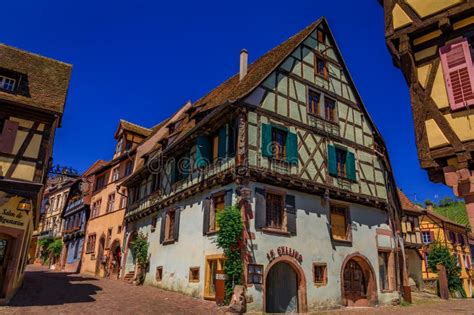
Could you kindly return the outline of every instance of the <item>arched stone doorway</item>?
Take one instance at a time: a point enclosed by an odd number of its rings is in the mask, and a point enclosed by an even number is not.
[[[120,242],[117,238],[112,244],[110,248],[110,255],[109,264],[110,277],[117,278],[119,277],[121,264],[121,260],[122,256]]]
[[[303,270],[298,261],[291,257],[278,257],[271,262],[267,267],[265,271],[264,290],[264,310],[269,313],[302,312],[307,312],[306,279]]]
[[[347,256],[343,263],[341,273],[341,288],[343,304],[347,306],[363,307],[364,306],[375,306],[378,300],[376,280],[374,271],[368,259],[364,256],[358,253]]]
[[[96,260],[96,276],[104,276],[104,270],[103,265],[105,261],[104,260],[105,239],[105,235],[102,235],[99,241],[99,245]]]

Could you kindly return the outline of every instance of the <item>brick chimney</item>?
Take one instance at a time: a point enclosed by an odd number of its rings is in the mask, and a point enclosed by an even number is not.
[[[246,49],[242,49],[240,55],[240,81],[246,76],[248,68],[248,52]]]

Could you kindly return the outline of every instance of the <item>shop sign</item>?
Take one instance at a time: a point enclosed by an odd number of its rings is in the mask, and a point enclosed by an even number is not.
[[[297,251],[291,248],[285,246],[281,246],[277,248],[276,252],[272,249],[267,253],[267,257],[269,261],[273,261],[276,257],[277,255],[281,257],[284,256],[288,256],[294,258],[301,264],[303,260],[303,258],[301,254]]]

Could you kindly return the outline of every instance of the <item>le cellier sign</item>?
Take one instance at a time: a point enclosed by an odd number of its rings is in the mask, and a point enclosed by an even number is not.
[[[302,263],[303,259],[302,255],[297,251],[291,248],[285,246],[281,246],[276,249],[276,253],[272,248],[267,254],[267,257],[270,262],[274,260],[277,256],[277,255],[280,257],[284,256],[288,256],[293,258],[297,260],[300,264]]]

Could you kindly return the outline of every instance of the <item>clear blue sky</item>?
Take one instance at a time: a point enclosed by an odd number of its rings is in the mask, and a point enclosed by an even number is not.
[[[413,199],[416,193],[418,201],[452,194],[448,188],[430,183],[426,173],[419,168],[415,145],[408,89],[400,71],[393,66],[384,41],[383,11],[377,0],[357,1],[340,1],[302,0],[294,2],[281,0],[263,1],[87,1],[30,1],[2,2],[2,23],[1,42],[73,64],[73,72],[62,127],[57,133],[54,151],[55,163],[72,166],[82,172],[97,159],[111,159],[114,147],[113,135],[121,118],[149,127],[154,125],[172,113],[189,99],[195,101],[238,70],[239,53],[242,48],[248,48],[250,62],[322,16],[326,16],[362,98],[388,146],[398,185]]]

